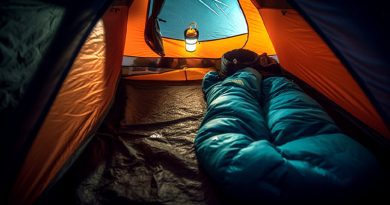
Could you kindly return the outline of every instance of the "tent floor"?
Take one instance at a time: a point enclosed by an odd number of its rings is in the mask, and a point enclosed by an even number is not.
[[[116,99],[109,113],[95,135],[80,156],[65,175],[40,200],[38,204],[178,204],[235,204],[217,190],[198,166],[193,142],[204,113],[206,106],[201,88],[200,82],[167,83],[157,82],[142,82],[122,80]],[[369,148],[383,162],[388,155],[358,129],[346,122],[344,117],[336,112],[331,104],[320,98],[319,101],[343,130]],[[389,162],[384,163],[384,170],[389,170]],[[390,177],[386,174],[385,184],[390,183]],[[385,189],[383,189],[383,199],[388,200]],[[308,93],[318,97],[310,90],[305,88]]]
[[[172,83],[140,82],[122,81],[115,102],[108,115],[96,134],[78,159],[65,175],[47,194],[42,201],[43,204],[226,204],[210,183],[208,178],[199,170],[194,149],[194,139],[206,108],[200,82]]]

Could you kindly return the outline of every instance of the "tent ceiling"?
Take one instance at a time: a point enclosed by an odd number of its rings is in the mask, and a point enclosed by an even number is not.
[[[164,49],[165,57],[184,58],[220,58],[226,52],[233,49],[244,48],[252,50],[258,53],[265,52],[270,55],[275,54],[274,48],[263,23],[260,14],[251,0],[223,1],[232,11],[228,11],[223,4],[210,0],[203,0],[201,1],[180,1],[174,2],[180,5],[174,5],[171,1],[167,1],[159,16],[164,21],[159,23],[164,36],[169,28],[164,28],[163,23],[173,27],[175,37],[163,37],[162,40]],[[144,57],[159,57],[159,55],[150,48],[145,42],[145,23],[149,12],[148,1],[140,0],[135,0],[129,9],[127,22],[126,43],[125,42],[124,56]],[[202,41],[197,45],[197,50],[193,52],[186,52],[184,41],[175,39],[176,38],[181,39],[188,24],[193,21],[198,21],[200,37],[206,40],[210,37],[216,38],[214,40]],[[247,26],[243,25],[239,25],[239,29],[235,31],[227,29],[238,25],[242,20],[243,16]],[[222,10],[228,15],[232,15],[229,12],[235,13],[237,19],[233,21],[225,16]],[[182,8],[190,8],[194,11],[191,16],[185,12],[188,10]],[[216,15],[214,12],[217,4],[221,8]],[[180,18],[172,14],[177,13],[187,17]],[[197,20],[203,15],[207,16],[207,19]],[[200,22],[207,21],[214,22],[209,25]],[[163,11],[171,6],[173,10],[169,11]],[[213,31],[216,27],[224,31]],[[229,34],[230,36],[222,38],[224,34]],[[174,22],[179,22],[179,25],[174,25]],[[189,6],[189,2],[193,2],[193,5]],[[183,23],[180,23],[181,19],[183,19]],[[214,5],[212,7],[205,5]]]
[[[171,38],[180,40],[184,40],[183,32],[191,22],[196,22],[200,30],[201,30],[199,38],[200,41],[206,41],[230,37],[248,33],[248,30],[245,18],[240,6],[237,0],[224,0],[226,1],[213,0],[178,1],[166,0],[162,8],[158,17],[159,21],[160,30],[163,37]]]

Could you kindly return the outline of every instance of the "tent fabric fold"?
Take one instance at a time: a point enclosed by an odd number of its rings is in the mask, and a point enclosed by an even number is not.
[[[113,22],[120,20],[121,15],[126,17],[127,13],[126,7],[120,9],[120,12],[109,12],[104,16],[103,20],[98,22],[79,54],[71,69],[69,76],[65,81],[29,152],[13,189],[13,194],[11,197],[11,204],[31,204],[45,189],[61,170],[81,144],[91,136],[91,132],[97,129],[96,125],[99,125],[110,107],[115,92],[120,70],[111,68],[111,66],[120,67],[120,61],[117,57],[122,53],[124,37],[120,37],[124,30],[124,27],[112,27]]]
[[[1,48],[11,48],[12,52],[1,49],[1,61],[10,62],[7,66],[17,75],[17,79],[22,79],[20,82],[10,86],[19,91],[13,93],[18,95],[19,103],[5,107],[6,114],[1,114],[0,132],[5,136],[1,148],[1,164],[8,164],[1,170],[0,181],[0,203],[6,203],[12,185],[15,181],[18,173],[44,119],[69,70],[71,65],[86,37],[108,6],[111,1],[87,1],[83,0],[75,1],[50,1],[28,0],[17,0],[13,1],[4,1],[0,2],[1,21],[7,22],[8,29],[0,29],[1,36],[12,34],[12,40],[1,41]],[[1,69],[1,76],[8,76],[5,69]],[[1,81],[2,86],[9,87],[8,83]],[[27,76],[22,72],[28,72]]]
[[[320,1],[309,4],[303,1],[294,1],[294,6],[317,31],[347,68],[351,75],[365,92],[380,116],[382,116],[388,128],[390,121],[390,106],[388,102],[390,98],[390,73],[389,69],[390,59],[388,53],[388,49],[390,45],[388,38],[390,34],[389,30],[385,25],[388,21],[390,17],[383,2],[375,4],[368,4],[364,1],[355,1],[353,9],[350,6],[351,1],[339,2],[332,2]],[[386,135],[389,136],[390,131],[387,129]],[[383,128],[380,133],[385,134]]]
[[[269,34],[273,41],[281,65],[289,72],[301,79],[339,105],[360,120],[382,134],[383,136],[390,137],[390,131],[363,90],[350,74],[350,73],[342,63],[335,55],[326,44],[303,18],[299,15],[297,11],[290,9],[284,14],[278,9],[271,9],[265,8],[260,10]]]

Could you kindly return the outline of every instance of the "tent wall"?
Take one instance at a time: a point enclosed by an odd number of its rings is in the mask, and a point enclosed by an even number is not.
[[[197,46],[197,50],[193,52],[187,52],[184,47],[184,41],[172,39],[163,38],[163,44],[165,53],[165,57],[186,58],[220,58],[222,54],[230,50],[241,47],[253,50],[259,53],[265,52],[271,55],[275,54],[273,47],[258,11],[250,0],[239,0],[239,3],[246,19],[248,26],[248,30],[249,34],[245,34],[232,37],[201,42]],[[145,43],[144,34],[149,1],[139,0],[135,0],[131,7],[129,9],[127,32],[124,54],[126,56],[151,57],[158,57],[158,55]],[[206,9],[203,11],[198,12],[211,12]],[[202,25],[199,25],[200,30]]]
[[[358,83],[383,119],[388,127],[390,127],[390,54],[389,50],[390,44],[389,38],[390,34],[388,27],[390,16],[387,8],[387,4],[383,1],[379,1],[371,4],[366,1],[361,0],[333,1],[319,1],[311,2],[298,0],[290,2],[310,24],[317,31],[347,68],[350,73]]]
[[[13,0],[0,2],[1,13],[1,21],[6,23],[8,29],[0,31],[1,35],[5,35],[7,40],[1,42],[1,47],[8,48],[17,44],[17,48],[9,49],[17,52],[12,52],[1,50],[1,56],[7,56],[5,61],[10,62],[6,67],[11,69],[14,75],[24,79],[22,72],[26,71],[30,75],[24,83],[13,85],[17,90],[21,90],[24,94],[18,96],[19,103],[5,106],[6,115],[1,114],[0,132],[3,138],[1,145],[1,164],[7,166],[2,166],[0,177],[1,195],[0,203],[4,202],[8,194],[25,157],[33,142],[41,125],[51,106],[55,97],[59,90],[76,56],[88,34],[109,5],[110,1],[84,0],[62,0],[58,1],[42,0]],[[46,38],[39,41],[48,40],[48,44],[36,45],[36,40],[47,32],[52,33]],[[33,57],[35,69],[27,69],[30,62],[23,62],[34,53],[38,54]],[[5,69],[1,69],[1,75],[6,75]],[[53,12],[46,12],[49,7],[53,8]],[[31,28],[36,30],[29,33]]]
[[[116,7],[108,10],[102,21],[98,22],[93,31],[89,36],[72,67],[41,128],[32,146],[24,163],[12,193],[11,204],[31,204],[44,190],[73,156],[75,152],[87,139],[100,123],[109,109],[115,93],[120,71],[127,14],[127,7]]]
[[[3,168],[0,171],[0,205],[5,200],[10,179],[15,170],[13,166],[15,162],[15,157],[10,154],[13,150],[17,138],[15,126],[21,123],[16,119],[16,115],[22,115],[21,111],[21,107],[28,96],[27,92],[34,78],[34,74],[39,68],[41,60],[45,58],[45,55],[57,32],[65,11],[62,7],[53,5],[34,2],[12,1],[7,2],[0,2],[0,87],[0,133],[2,141],[0,144],[0,162]]]
[[[364,92],[348,71],[327,45],[321,38],[302,17],[297,11],[290,9],[286,10],[262,8],[260,12],[279,58],[281,65],[287,70],[310,85],[349,112],[357,118],[369,126],[383,135],[389,137],[389,131],[376,110]]]
[[[243,48],[252,50],[260,54],[264,52],[270,55],[275,55],[276,53],[273,45],[259,12],[251,0],[239,0],[240,5],[241,5],[248,24],[248,40]],[[225,52],[230,51],[226,50]]]

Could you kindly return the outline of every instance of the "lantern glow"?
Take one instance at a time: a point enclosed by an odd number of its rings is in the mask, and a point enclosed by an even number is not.
[[[191,52],[195,51],[196,50],[196,46],[198,42],[199,34],[199,32],[197,28],[197,24],[194,22],[192,22],[189,26],[184,32],[185,38],[185,47],[186,51]]]

